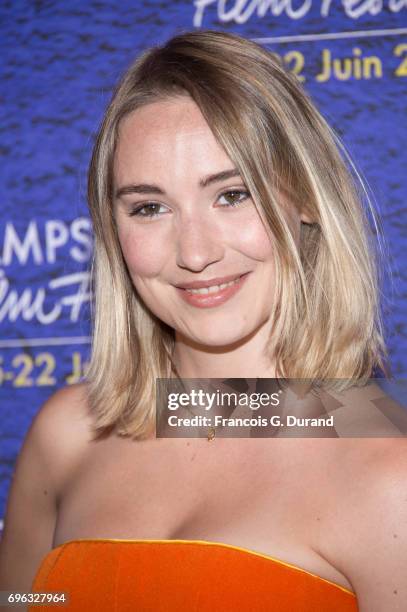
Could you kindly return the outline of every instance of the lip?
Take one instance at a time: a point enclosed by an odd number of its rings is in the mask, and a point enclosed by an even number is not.
[[[218,277],[204,281],[195,281],[174,285],[180,289],[195,289],[206,288],[211,286],[218,285],[229,282],[238,278],[242,276],[242,274],[234,274],[228,276],[222,277]]]
[[[197,281],[178,286],[175,287],[177,292],[184,301],[193,306],[200,308],[208,308],[215,307],[222,304],[227,301],[237,293],[241,289],[250,273],[250,271],[241,275],[231,275],[227,277],[218,278],[207,281]],[[185,289],[198,289],[229,282],[236,279],[239,279],[233,284],[215,293],[201,294],[192,294]]]

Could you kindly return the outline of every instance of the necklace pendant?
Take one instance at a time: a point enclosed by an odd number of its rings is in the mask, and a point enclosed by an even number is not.
[[[216,433],[216,431],[214,427],[210,427],[208,431],[207,437],[208,441],[212,441],[215,437]]]

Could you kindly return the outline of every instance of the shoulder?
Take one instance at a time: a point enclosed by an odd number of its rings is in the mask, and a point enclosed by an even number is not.
[[[40,452],[45,454],[50,462],[50,468],[55,471],[69,467],[69,463],[80,455],[92,438],[92,423],[91,414],[88,407],[86,385],[82,383],[61,389],[51,396],[40,409],[33,421],[24,446],[34,447]]]
[[[87,387],[85,383],[82,383],[64,387],[55,392],[42,406],[34,419],[33,424],[40,422],[44,424],[51,419],[57,420],[71,418],[83,420],[89,415],[87,400]]]
[[[383,520],[382,529],[386,529],[391,522],[391,517],[398,513],[407,511],[407,438],[383,438],[385,439],[360,440],[356,441],[363,447],[358,454],[356,463],[355,478],[360,474],[361,481],[358,493],[360,497],[359,503],[364,507],[371,520]],[[387,509],[385,516],[382,512]]]
[[[343,536],[338,551],[347,575],[357,594],[360,611],[379,612],[383,610],[407,610],[407,584],[405,578],[405,569],[407,565],[407,438],[388,438],[386,439],[355,439],[349,458],[343,466],[341,500],[338,507],[343,511],[343,515],[337,519]]]
[[[54,393],[42,406],[34,418],[29,435],[46,435],[50,433],[60,433],[62,437],[68,438],[70,434],[84,434],[91,424],[91,415],[88,404],[87,397],[87,387],[85,383],[81,383],[63,388]]]

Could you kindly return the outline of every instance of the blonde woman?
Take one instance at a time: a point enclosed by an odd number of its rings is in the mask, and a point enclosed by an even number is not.
[[[92,361],[86,383],[57,392],[43,407],[34,421],[20,455],[10,496],[1,553],[2,590],[67,592],[72,610],[276,610],[388,612],[407,609],[406,564],[407,560],[406,447],[405,439],[224,438],[156,438],[155,433],[155,383],[157,378],[243,378],[352,379],[361,384],[383,367],[384,346],[378,313],[377,276],[366,215],[335,136],[295,79],[272,54],[252,42],[222,32],[200,31],[179,35],[160,48],[149,49],[131,66],[114,95],[97,138],[89,174],[89,203],[95,231],[95,320]]]

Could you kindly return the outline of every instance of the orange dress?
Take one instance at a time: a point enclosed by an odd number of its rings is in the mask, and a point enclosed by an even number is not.
[[[59,610],[110,612],[245,612],[263,612],[275,610],[279,612],[354,612],[358,610],[355,594],[345,588],[302,569],[263,554],[235,546],[213,542],[181,540],[129,540],[87,539],[70,541],[50,551],[41,564],[32,587],[32,592],[64,592],[68,594],[68,606],[58,606]],[[28,609],[49,612],[50,606],[36,606]]]

